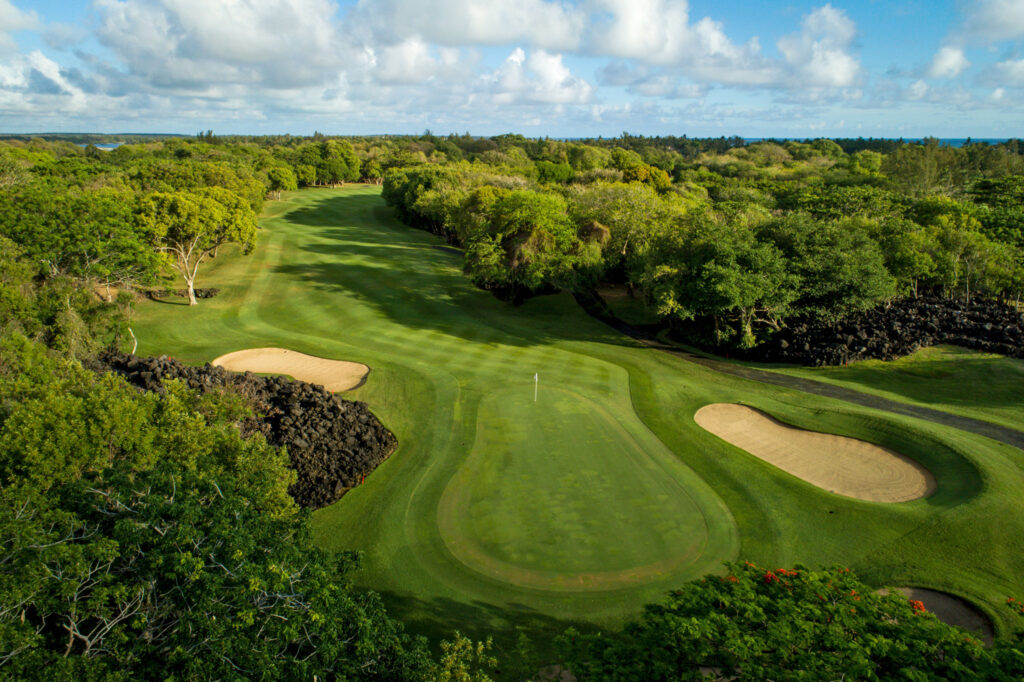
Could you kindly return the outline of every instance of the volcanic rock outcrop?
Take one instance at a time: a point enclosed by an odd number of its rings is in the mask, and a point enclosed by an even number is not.
[[[967,304],[936,297],[923,297],[915,299],[904,299],[887,306],[881,306],[834,323],[818,323],[794,322],[748,353],[751,359],[819,366],[836,365],[867,359],[889,360],[907,355],[920,348],[940,344],[949,344],[1014,357],[1024,357],[1024,315],[1010,307],[986,302]]]
[[[247,373],[235,373],[209,364],[201,367],[187,365],[165,356],[144,358],[118,353],[106,353],[99,358],[94,369],[119,373],[134,386],[147,391],[163,391],[162,379],[177,379],[200,393],[228,387],[249,402],[256,414],[241,423],[242,434],[263,433],[268,442],[276,446],[285,446],[298,479],[289,491],[298,504],[315,509],[331,504],[360,482],[394,451],[397,441],[362,402],[344,400],[330,393],[320,386],[279,376],[263,377]]]

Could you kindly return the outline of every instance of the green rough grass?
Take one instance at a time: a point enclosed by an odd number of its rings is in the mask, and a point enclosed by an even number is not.
[[[936,346],[922,349],[906,357],[891,361],[869,360],[842,367],[775,369],[782,373],[834,384],[885,397],[963,415],[1017,429],[1024,427],[1024,360],[989,354],[953,346]]]
[[[731,377],[634,343],[585,315],[568,295],[539,297],[516,309],[473,287],[460,272],[460,258],[431,235],[398,224],[372,187],[292,192],[265,210],[258,246],[248,258],[225,252],[200,274],[201,286],[220,286],[222,294],[195,307],[152,302],[139,305],[136,329],[142,354],[169,354],[197,364],[246,347],[279,346],[326,357],[364,362],[373,369],[366,384],[345,397],[366,401],[399,439],[399,450],[342,501],[313,515],[317,542],[330,549],[358,549],[365,557],[356,582],[380,592],[391,610],[418,631],[437,637],[458,629],[480,638],[495,633],[502,644],[520,627],[542,642],[568,625],[613,627],[670,588],[737,557],[773,566],[844,564],[878,585],[913,584],[961,593],[1000,619],[1004,597],[1019,593],[1024,551],[1016,540],[1024,534],[1024,452],[957,430]],[[877,442],[919,459],[935,473],[939,489],[931,498],[895,505],[864,502],[827,493],[769,465],[698,428],[691,416],[707,402],[743,402],[793,424]],[[533,373],[540,374],[540,398],[533,404]]]

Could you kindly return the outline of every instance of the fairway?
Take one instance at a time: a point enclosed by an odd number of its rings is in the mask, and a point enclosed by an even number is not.
[[[249,348],[278,348],[372,367],[363,385],[342,395],[366,402],[400,441],[395,453],[338,503],[313,514],[318,544],[332,550],[360,550],[364,559],[356,581],[381,593],[390,610],[419,632],[441,637],[454,630],[513,642],[517,627],[542,640],[568,626],[614,626],[683,581],[721,570],[723,561],[742,559],[773,566],[847,564],[876,586],[922,586],[963,596],[1002,625],[1000,607],[1024,574],[1024,550],[1008,539],[1024,535],[1019,499],[1024,499],[1024,452],[947,427],[733,377],[641,345],[587,316],[568,294],[539,297],[515,308],[472,286],[461,272],[461,257],[433,236],[398,223],[381,199],[379,187],[295,191],[266,206],[255,251],[246,257],[226,250],[199,275],[200,286],[221,288],[221,294],[194,307],[150,301],[139,306],[136,329],[141,354],[167,354],[196,364]],[[935,491],[926,497],[893,505],[838,496],[797,478],[705,431],[693,421],[696,410],[711,403],[742,403],[795,427],[866,441],[913,459],[935,476]],[[534,402],[534,373],[540,377]]]

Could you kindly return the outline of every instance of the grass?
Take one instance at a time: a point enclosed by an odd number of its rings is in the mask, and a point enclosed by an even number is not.
[[[390,609],[417,631],[439,638],[457,628],[477,638],[493,634],[503,647],[522,629],[542,643],[568,626],[614,627],[679,583],[719,569],[722,561],[740,558],[773,566],[844,564],[877,585],[921,585],[965,595],[993,616],[1005,631],[1004,598],[1019,593],[1024,551],[1014,539],[1024,535],[1024,452],[957,430],[736,378],[638,345],[585,315],[567,294],[539,297],[516,309],[475,288],[462,276],[460,259],[432,236],[397,223],[379,197],[379,187],[297,191],[267,206],[256,252],[246,257],[225,253],[200,274],[201,286],[219,286],[223,293],[194,307],[156,303],[140,304],[136,325],[141,354],[170,354],[196,364],[244,347],[280,346],[324,357],[362,362],[374,368],[366,384],[345,396],[365,401],[400,440],[396,453],[339,503],[313,514],[315,538],[327,549],[359,549],[365,557],[356,582],[381,593]],[[936,475],[938,490],[928,499],[894,505],[864,502],[830,494],[746,454],[695,426],[693,412],[710,402],[744,402],[792,424],[873,441],[920,460]],[[538,401],[533,403],[533,373],[540,375]]]
[[[887,362],[872,360],[860,362],[844,367],[804,368],[789,368],[777,370],[783,373],[834,384],[893,399],[955,413],[1017,429],[1024,427],[1024,360],[989,354],[953,346],[936,346],[922,349],[906,357]]]

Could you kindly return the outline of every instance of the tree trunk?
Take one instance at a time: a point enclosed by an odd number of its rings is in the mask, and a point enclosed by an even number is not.
[[[195,294],[193,282],[195,282],[191,279],[186,280],[187,284],[187,288],[189,300],[189,305],[192,306],[197,305],[197,300]]]

